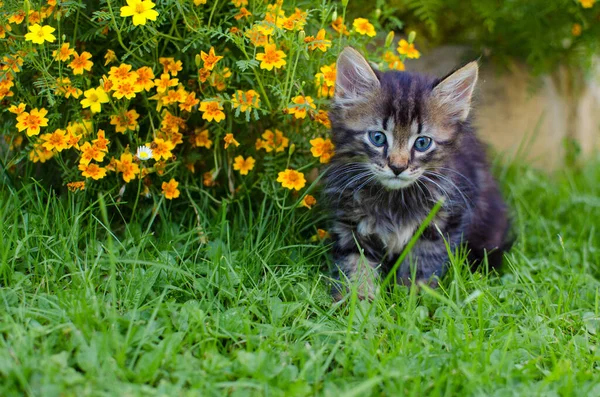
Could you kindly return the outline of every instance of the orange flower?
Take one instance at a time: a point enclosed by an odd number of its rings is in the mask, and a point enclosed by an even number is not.
[[[68,186],[69,191],[73,192],[78,191],[76,190],[83,191],[85,188],[85,181],[75,181],[77,182],[73,182],[67,183],[67,188]]]
[[[348,36],[350,34],[346,26],[343,22],[343,18],[342,17],[338,17],[335,21],[333,21],[331,25],[334,30],[339,33]]]
[[[300,202],[300,206],[303,206],[309,209],[311,209],[317,202],[317,200],[311,195],[305,195],[301,203]]]
[[[367,19],[363,18],[358,18],[353,21],[353,26],[356,31],[357,32],[362,35],[366,35],[370,37],[374,37],[376,34],[374,27]]]
[[[40,127],[44,127],[48,126],[48,119],[44,117],[48,112],[45,108],[39,109],[36,108],[31,110],[31,112],[23,112],[18,115],[17,120],[17,124],[16,126],[19,132],[25,130],[28,136],[38,135],[40,132]]]
[[[240,156],[235,157],[233,166],[234,170],[239,171],[241,175],[247,175],[249,171],[251,171],[254,167],[255,163],[255,159],[254,158],[250,156],[246,159],[244,159],[244,157],[240,155]]]
[[[203,112],[202,119],[209,121],[209,122],[213,120],[218,123],[225,119],[225,113],[222,111],[223,107],[219,100],[215,99],[212,99],[201,102],[199,111]]]
[[[405,55],[409,58],[413,59],[417,59],[421,56],[419,51],[415,49],[414,44],[410,44],[405,40],[403,39],[399,42],[397,50],[400,55]]]
[[[242,18],[247,18],[253,15],[244,7],[243,7],[238,11],[240,12],[233,17],[237,20],[239,20]]]
[[[212,71],[215,65],[219,60],[223,58],[223,56],[216,56],[215,52],[214,47],[211,47],[208,54],[203,51],[201,51],[201,58],[204,64],[204,69]]]
[[[391,51],[386,51],[383,58],[386,63],[387,61],[389,69],[393,69],[403,71],[405,70],[405,66],[401,59]]]
[[[582,32],[582,28],[581,24],[577,23],[574,23],[572,27],[572,35],[576,37],[580,36]]]
[[[196,98],[196,93],[194,92],[190,92],[192,93],[188,93],[183,102],[179,104],[179,108],[186,111],[191,112],[193,107],[199,104],[199,99]]]
[[[25,103],[21,103],[18,105],[11,105],[8,110],[8,111],[17,115],[23,113],[26,107],[26,105]]]
[[[213,141],[209,139],[209,131],[206,129],[201,131],[200,132],[198,128],[194,136],[193,144],[197,147],[203,147],[209,149],[210,149],[213,143]]]
[[[111,63],[117,60],[117,58],[115,53],[113,50],[109,49],[106,53],[104,57],[105,61],[104,66],[106,66]]]
[[[86,178],[90,177],[95,180],[101,179],[105,177],[106,175],[106,168],[101,167],[96,164],[79,164],[78,168],[82,171],[82,176],[86,177]]]
[[[225,141],[224,148],[226,149],[232,144],[236,146],[236,147],[240,145],[238,141],[236,140],[235,139],[232,133],[227,133],[224,138],[224,143]]]
[[[71,49],[69,43],[63,43],[60,48],[59,50],[54,50],[52,54],[55,59],[63,62],[69,60],[69,59],[75,52],[75,50]]]
[[[305,37],[304,41],[309,44],[308,46],[310,50],[320,49],[322,52],[326,52],[327,48],[331,47],[331,41],[326,39],[325,38],[325,29],[320,29],[318,32],[316,37],[311,36]]]
[[[160,78],[155,80],[154,81],[155,86],[158,93],[162,93],[169,89],[169,87],[173,87],[177,86],[179,82],[177,78],[171,79],[171,78],[169,74],[162,74]]]
[[[109,140],[105,138],[105,131],[101,129],[99,129],[97,135],[97,139],[96,139],[92,141],[95,147],[99,150],[104,151],[108,151],[108,146],[111,142]]]
[[[250,109],[254,108],[258,109],[260,106],[260,96],[257,92],[253,90],[249,90],[245,92],[241,90],[237,90],[235,94],[233,95],[231,104],[233,109],[238,109],[242,112],[245,112]]]
[[[290,169],[286,169],[285,171],[279,172],[277,182],[280,182],[284,188],[299,190],[305,186],[306,182],[304,175],[300,172]]]
[[[168,58],[162,57],[160,58],[159,59],[159,63],[164,66],[163,67],[163,74],[172,74],[173,76],[177,76],[178,72],[182,70],[182,62],[178,60],[179,61],[175,61],[174,58]]]
[[[334,153],[334,146],[330,139],[317,138],[309,141],[312,146],[311,151],[314,157],[320,157],[320,163],[328,163],[333,155]]]
[[[171,152],[176,146],[169,140],[165,141],[164,139],[160,138],[155,138],[152,144],[145,145],[152,149],[153,157],[156,160],[160,160],[162,157],[165,161],[169,159],[173,156]]]
[[[284,59],[286,56],[284,52],[276,48],[275,44],[266,44],[264,47],[264,53],[258,53],[256,56],[256,60],[261,61],[260,68],[262,69],[271,70],[274,68],[278,69],[287,64]]]
[[[31,162],[38,163],[36,162],[44,163],[53,157],[55,152],[46,149],[40,144],[34,144],[33,148],[29,154],[29,158]]]
[[[281,131],[275,129],[275,134],[271,130],[267,130],[262,134],[263,140],[257,139],[256,146],[257,150],[262,149],[269,153],[274,150],[277,152],[281,152],[285,150],[289,145],[289,139],[285,137]]]
[[[118,82],[125,81],[134,81],[138,78],[135,72],[131,72],[132,66],[128,64],[122,64],[117,67],[114,66],[110,68],[109,74],[109,78],[113,84],[117,84]]]
[[[336,76],[336,67],[335,63],[330,65],[326,65],[320,68],[320,73],[315,74],[315,83],[318,89],[318,97],[328,97],[333,96],[334,92]]]
[[[63,150],[68,148],[68,143],[65,131],[61,129],[57,129],[52,133],[42,135],[41,138],[44,142],[42,145],[45,149],[49,150],[55,150],[60,153]]]
[[[80,148],[81,153],[81,157],[79,163],[85,165],[87,165],[93,160],[100,162],[104,161],[105,153],[95,146],[92,146],[89,142],[85,142]]]
[[[288,105],[288,113],[294,115],[296,119],[305,119],[308,109],[316,109],[316,106],[314,104],[314,100],[309,96],[304,96],[300,95],[292,98],[292,104]]]
[[[130,152],[125,152],[121,154],[120,159],[116,161],[116,167],[117,171],[122,173],[123,180],[127,183],[134,179],[135,179],[136,175],[140,173],[139,165],[133,162],[133,156]]]
[[[169,182],[163,182],[162,185],[162,191],[165,196],[165,198],[171,200],[180,196],[180,192],[177,188],[179,184],[176,180],[172,178]]]
[[[319,123],[323,125],[327,128],[330,129],[331,127],[331,123],[328,116],[328,112],[323,110],[319,110],[317,114],[314,116],[314,120]]]
[[[90,52],[85,51],[80,55],[76,52],[74,52],[74,57],[72,61],[67,66],[72,69],[74,75],[83,74],[83,70],[90,71],[94,63],[90,60],[92,56]]]
[[[149,90],[155,86],[153,80],[155,76],[151,68],[145,66],[140,68],[136,71],[137,77],[134,83],[137,91],[142,91],[142,89],[146,91],[151,91]]]
[[[139,114],[133,109],[128,111],[127,111],[117,115],[111,115],[110,125],[116,125],[116,132],[124,133],[128,130],[134,131],[138,124],[137,121]]]

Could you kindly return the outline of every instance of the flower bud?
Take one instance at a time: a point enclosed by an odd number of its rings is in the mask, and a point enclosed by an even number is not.
[[[331,22],[335,22],[336,21],[338,16],[337,11],[337,9],[333,11],[331,20],[333,21]]]
[[[385,43],[385,47],[390,47],[393,42],[395,34],[394,31],[390,31],[386,37]]]
[[[300,30],[298,34],[298,37],[299,41],[303,42],[305,37],[306,37],[306,34],[304,30]]]
[[[377,8],[375,11],[375,14],[378,19],[381,15],[381,9]]]
[[[288,153],[290,154],[288,155],[292,155],[294,153],[296,146],[297,145],[293,144],[291,145],[290,145]]]
[[[195,64],[197,68],[199,68],[201,63],[201,58],[200,54],[197,54],[195,57]]]
[[[408,42],[411,44],[413,43],[416,37],[416,33],[415,31],[411,31],[409,34],[408,38]]]
[[[23,5],[23,9],[26,16],[29,15],[30,8],[30,4],[29,0],[24,0]]]

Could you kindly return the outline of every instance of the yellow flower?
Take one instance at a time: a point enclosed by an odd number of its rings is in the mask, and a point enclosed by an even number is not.
[[[343,18],[341,17],[336,17],[338,18],[334,21],[333,21],[331,25],[334,30],[339,33],[347,36],[350,34],[346,26],[343,22]]]
[[[197,105],[198,105],[199,101],[200,100],[196,98],[196,94],[195,92],[191,92],[186,95],[183,101],[180,101],[179,108],[188,112],[192,112],[192,108]]]
[[[171,152],[175,147],[175,144],[169,140],[165,140],[161,138],[155,138],[151,144],[145,145],[152,149],[153,157],[157,161],[161,159],[168,160],[173,156]]]
[[[32,162],[36,163],[39,162],[44,163],[48,160],[52,158],[54,156],[55,152],[47,150],[40,144],[35,144],[37,145],[34,145],[32,150],[29,154],[29,158]]]
[[[284,188],[299,190],[305,186],[306,182],[304,175],[300,172],[290,169],[286,169],[286,170],[278,173],[277,182],[280,182]]]
[[[169,74],[162,74],[160,78],[155,80],[154,81],[155,86],[158,93],[162,93],[169,89],[170,87],[174,87],[178,85],[179,84],[179,80],[175,78],[173,79],[172,80]]]
[[[79,150],[81,151],[81,157],[79,163],[84,165],[88,165],[93,159],[99,162],[103,161],[105,156],[105,152],[104,152],[97,147],[93,145],[92,146],[89,142],[85,142],[84,144],[80,146]]]
[[[90,177],[95,180],[101,179],[105,177],[106,175],[106,168],[98,166],[97,164],[89,164],[87,165],[83,164],[79,164],[78,168],[82,171],[82,176],[86,177],[86,178]]]
[[[212,70],[217,62],[224,57],[222,56],[216,56],[215,52],[214,47],[211,47],[208,54],[203,51],[201,51],[201,58],[204,64],[204,69],[208,70]]]
[[[85,188],[85,181],[77,181],[75,182],[71,182],[66,185],[68,187],[69,191],[73,192],[78,191],[76,190],[83,191]]]
[[[101,129],[99,129],[97,135],[97,139],[92,140],[93,144],[94,147],[101,151],[108,151],[108,146],[111,142],[109,140],[105,138],[105,131]]]
[[[36,108],[31,110],[31,112],[23,112],[18,115],[17,120],[17,124],[16,126],[19,132],[25,130],[28,136],[38,135],[40,132],[40,127],[44,127],[48,126],[48,119],[44,117],[48,112],[45,108],[38,109]]]
[[[317,201],[312,195],[305,195],[301,203],[300,202],[300,206],[303,206],[311,210],[312,206],[316,205]]]
[[[579,0],[579,2],[582,6],[584,8],[592,8],[594,5],[596,0]]]
[[[148,91],[155,86],[153,80],[155,76],[151,68],[145,66],[138,69],[135,73],[137,74],[137,78],[134,82],[134,85],[137,92],[141,92],[143,90]]]
[[[405,70],[405,66],[401,59],[391,51],[386,51],[383,58],[386,63],[387,61],[389,69],[393,69],[403,71]]]
[[[135,97],[137,92],[136,87],[133,80],[122,80],[115,84],[114,92],[112,94],[114,98],[120,99],[124,97],[127,99],[131,99]]]
[[[251,171],[254,167],[255,163],[255,159],[254,158],[250,156],[246,159],[244,159],[244,157],[240,155],[241,156],[237,156],[234,160],[234,164],[233,166],[234,170],[239,171],[241,175],[247,175],[249,171]]]
[[[300,95],[292,98],[292,104],[288,105],[287,109],[288,113],[294,115],[296,119],[305,119],[308,109],[316,109],[316,106],[314,104],[314,100],[309,96],[304,96]]]
[[[25,12],[24,10],[20,10],[10,16],[8,20],[9,23],[14,23],[18,25],[22,23],[25,17]]]
[[[163,182],[162,185],[162,191],[165,196],[165,198],[171,200],[180,196],[180,192],[177,188],[179,184],[176,180],[172,178],[169,182]]]
[[[248,0],[234,0],[230,1],[234,4],[234,6],[239,8],[239,7],[243,6],[248,5]]]
[[[155,3],[149,0],[126,0],[128,6],[123,6],[120,10],[120,17],[126,17],[133,16],[133,25],[136,26],[141,25],[145,25],[148,20],[155,21],[159,13],[151,8],[155,8]]]
[[[85,99],[79,101],[84,109],[90,107],[90,109],[93,113],[97,113],[101,111],[101,104],[110,102],[108,96],[102,87],[92,88],[84,92]]]
[[[200,129],[196,129],[194,137],[192,143],[197,147],[203,147],[209,149],[210,149],[213,143],[213,141],[209,139],[209,132],[207,129],[200,131]]]
[[[421,56],[419,51],[415,49],[414,44],[410,44],[405,40],[403,39],[399,42],[397,50],[400,55],[405,55],[409,58],[413,59],[417,59]]]
[[[322,229],[317,229],[317,234],[312,236],[310,240],[315,242],[327,239],[331,237],[329,233],[326,230]]]
[[[366,35],[370,37],[374,37],[376,34],[374,27],[367,19],[363,18],[356,18],[353,22],[353,26],[356,31],[357,32],[362,35]]]
[[[2,60],[3,65],[1,67],[0,65],[0,69],[5,70],[11,70],[15,73],[17,73],[22,69],[20,69],[23,64],[23,59],[18,55],[14,55],[10,56],[4,56]]]
[[[582,27],[581,24],[577,23],[574,23],[572,27],[572,35],[576,37],[581,35],[582,31]]]
[[[63,62],[69,60],[69,59],[75,52],[75,50],[71,49],[69,43],[63,43],[60,48],[59,50],[54,50],[52,54],[55,59]]]
[[[243,8],[240,8],[239,13],[234,16],[234,17],[236,20],[240,20],[242,18],[247,18],[252,15],[245,7],[241,7]]]
[[[122,174],[123,180],[127,183],[134,179],[136,175],[140,173],[140,169],[138,164],[134,163],[132,154],[128,152],[121,153],[120,160],[116,160],[116,168],[117,172],[121,172]]]
[[[274,150],[277,152],[281,152],[285,150],[289,145],[289,139],[283,135],[283,133],[279,130],[275,129],[275,134],[271,130],[267,130],[262,134],[263,140],[258,139],[256,143],[256,150],[265,149],[266,152],[270,152]]]
[[[19,103],[19,105],[11,105],[8,110],[8,111],[17,115],[23,113],[26,107],[26,104],[24,103]]]
[[[327,128],[330,129],[331,127],[331,123],[328,116],[328,112],[323,110],[318,110],[318,112],[314,117],[314,121],[315,121],[323,125]]]
[[[124,133],[128,130],[134,131],[138,125],[137,120],[139,118],[139,114],[133,109],[117,115],[111,115],[110,125],[116,125],[116,132]]]
[[[253,108],[258,109],[260,106],[260,96],[257,92],[253,90],[249,90],[245,92],[241,90],[237,90],[235,94],[233,95],[231,104],[233,109],[238,109],[242,112],[246,112],[248,110]]]
[[[204,101],[200,103],[200,111],[203,112],[202,119],[209,121],[209,122],[213,120],[217,122],[217,123],[225,119],[225,113],[222,111],[223,107],[221,103],[215,99]]]
[[[92,56],[90,52],[85,51],[80,55],[76,52],[74,52],[74,58],[68,66],[69,68],[73,69],[73,75],[83,74],[83,70],[91,71],[92,65],[93,67],[93,62],[89,60]]]
[[[280,68],[286,64],[286,62],[283,58],[287,57],[284,52],[280,50],[277,50],[275,44],[266,44],[264,47],[264,53],[259,53],[255,56],[257,60],[261,61],[260,68],[262,69],[271,70],[275,67],[276,68]]]
[[[310,141],[311,146],[311,152],[314,157],[320,157],[320,163],[328,163],[333,155],[334,153],[334,146],[330,139],[317,138]]]
[[[65,130],[58,129],[52,133],[44,134],[40,137],[44,142],[42,145],[45,149],[50,150],[55,150],[60,153],[63,150],[68,148],[68,142]]]
[[[235,139],[232,133],[227,133],[224,138],[224,143],[225,141],[224,148],[226,149],[232,144],[236,146],[236,147],[240,145],[238,141],[236,140]]]
[[[172,57],[166,58],[168,57],[160,57],[159,59],[159,63],[164,66],[163,67],[163,73],[166,74],[172,74],[173,76],[177,76],[178,72],[182,70],[182,63],[180,60],[176,61]]]
[[[207,0],[193,0],[194,4],[194,5],[198,6],[201,5],[206,4]]]
[[[320,29],[317,34],[316,38],[312,36],[305,37],[304,41],[309,44],[308,46],[310,50],[320,49],[322,52],[326,52],[327,48],[331,46],[331,41],[326,39],[325,38],[325,29]]]
[[[104,56],[105,60],[104,66],[106,66],[111,63],[117,60],[117,58],[115,53],[113,50],[109,49]]]
[[[315,75],[315,82],[318,89],[318,97],[328,97],[333,96],[335,87],[336,75],[337,72],[335,63],[323,66],[320,69],[321,72]]]
[[[42,44],[45,42],[43,41],[54,42],[57,38],[52,34],[56,29],[48,25],[41,26],[37,23],[28,27],[29,33],[25,34],[25,39],[32,42],[36,44]]]

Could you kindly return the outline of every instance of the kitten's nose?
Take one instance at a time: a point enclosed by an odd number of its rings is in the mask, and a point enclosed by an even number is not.
[[[390,163],[388,165],[389,167],[396,176],[400,175],[403,171],[407,169],[407,165],[397,165]]]

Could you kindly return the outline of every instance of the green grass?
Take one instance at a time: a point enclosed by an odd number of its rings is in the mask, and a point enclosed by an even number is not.
[[[68,396],[109,395],[363,396],[368,395],[600,395],[598,337],[600,329],[600,164],[594,163],[579,170],[564,170],[552,178],[528,168],[510,167],[498,171],[513,212],[518,240],[499,273],[470,272],[462,257],[457,256],[438,290],[396,287],[371,303],[350,298],[339,304],[332,303],[327,288],[327,245],[310,242],[310,236],[324,224],[322,214],[305,210],[282,210],[270,199],[251,205],[247,198],[218,207],[202,194],[195,198],[195,212],[186,194],[176,203],[159,202],[154,211],[141,212],[134,224],[107,196],[84,206],[81,195],[54,196],[32,182],[17,190],[3,183],[0,189],[0,395]]]

